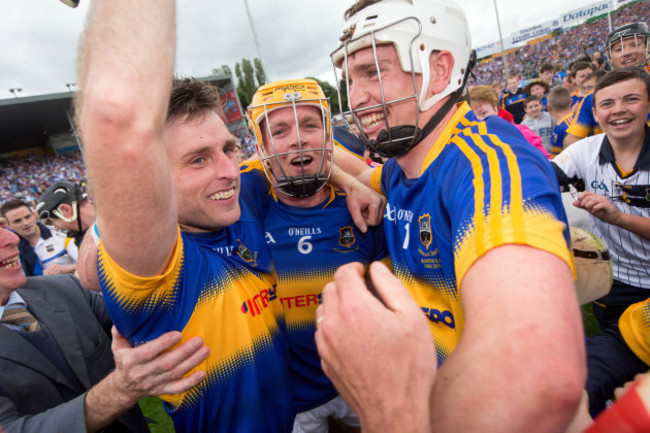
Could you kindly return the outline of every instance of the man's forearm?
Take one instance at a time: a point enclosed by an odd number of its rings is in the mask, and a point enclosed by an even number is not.
[[[336,164],[333,164],[332,168],[332,172],[330,178],[330,182],[334,185],[342,190],[348,195],[354,187],[359,185],[359,180],[354,176],[350,174],[344,170]]]
[[[119,416],[138,402],[138,399],[123,392],[114,384],[114,371],[87,392],[84,404],[86,425],[88,433],[98,432],[116,420]]]
[[[173,183],[163,137],[173,75],[175,44],[175,2],[171,0],[146,0],[134,2],[129,0],[98,0],[93,3],[91,15],[81,44],[80,59],[80,90],[77,101],[78,115],[85,148],[85,158],[88,170],[93,182],[97,211],[97,222],[107,253],[125,269],[137,275],[156,275],[164,268],[176,240],[178,219]]]

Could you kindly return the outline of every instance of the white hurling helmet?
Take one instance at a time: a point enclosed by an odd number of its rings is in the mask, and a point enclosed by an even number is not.
[[[368,147],[384,156],[393,156],[403,154],[422,140],[446,114],[461,94],[472,66],[476,59],[471,47],[471,39],[465,14],[454,0],[381,0],[356,12],[346,22],[339,46],[331,55],[334,67],[343,70],[348,88],[348,104],[352,108],[349,98],[349,77],[347,61],[349,55],[361,49],[369,47],[373,49],[378,70],[376,47],[383,44],[394,44],[402,70],[413,75],[413,96],[395,101],[385,101],[380,71],[379,78],[384,114],[387,115],[387,105],[413,98],[422,112],[431,108],[437,102],[451,94],[456,93],[446,105],[439,110],[440,116],[435,115],[423,130],[417,129],[417,116],[413,125],[391,125],[385,120],[386,130],[381,132],[376,140],[370,140],[361,132],[361,138]],[[432,53],[445,50],[451,52],[454,62],[449,83],[442,92],[425,99],[431,76],[429,60]],[[358,114],[363,110],[352,110],[353,119],[362,132]],[[422,85],[419,92],[416,85],[416,74],[422,74]],[[364,106],[364,110],[377,108]]]

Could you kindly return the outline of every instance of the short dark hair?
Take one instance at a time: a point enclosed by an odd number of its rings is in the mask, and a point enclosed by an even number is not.
[[[552,88],[547,98],[547,105],[551,107],[554,110],[562,111],[567,110],[571,108],[572,99],[569,90],[561,86],[557,86]]]
[[[29,210],[31,211],[31,209],[29,205],[25,202],[19,199],[13,199],[4,203],[0,208],[0,215],[1,217],[6,218],[6,213],[12,210],[17,209],[21,207],[25,207]]]
[[[554,71],[554,66],[550,63],[544,63],[540,68],[540,69],[539,73],[541,74],[547,71],[555,72]]]
[[[607,71],[601,70],[595,70],[585,77],[585,81],[592,80],[590,79],[596,78],[597,81],[607,73]]]
[[[220,115],[224,114],[219,93],[219,88],[209,83],[200,81],[195,78],[175,78],[173,81],[167,115],[167,123],[180,118],[184,118],[190,121],[197,118],[210,111],[213,111]]]
[[[524,101],[524,107],[527,107],[530,102],[536,101],[541,103],[541,99],[538,96],[534,95],[530,95],[529,97],[528,95]]]
[[[629,67],[618,68],[608,72],[597,81],[593,94],[593,106],[596,107],[596,96],[599,91],[605,88],[620,82],[635,79],[641,81],[645,86],[648,99],[650,101],[650,77],[644,66],[627,66]]]
[[[580,71],[589,68],[593,72],[596,68],[591,61],[587,62],[578,61],[573,64],[572,68],[571,68],[575,75],[576,71]]]

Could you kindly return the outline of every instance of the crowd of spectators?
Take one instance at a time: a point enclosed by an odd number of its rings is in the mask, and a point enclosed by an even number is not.
[[[60,180],[69,180],[84,184],[86,177],[86,170],[79,150],[52,156],[44,154],[32,154],[24,156],[6,157],[0,158],[0,204],[12,199],[20,199],[32,205],[36,202],[42,193],[53,183]]]
[[[536,77],[542,64],[547,63],[560,64],[562,70],[566,70],[569,64],[577,58],[585,55],[592,56],[597,52],[606,55],[605,44],[606,37],[609,31],[608,20],[605,16],[591,22],[569,29],[558,35],[546,38],[538,42],[526,45],[506,53],[506,60],[509,73],[515,73],[524,81]],[[502,56],[498,54],[485,61],[480,61],[473,71],[476,78],[470,80],[470,85],[489,85],[496,82],[503,88],[507,79]],[[615,11],[611,16],[613,28],[632,22],[650,22],[650,2],[642,1]]]
[[[20,199],[34,206],[41,194],[53,183],[60,180],[73,181],[83,185],[86,181],[86,171],[80,151],[75,151],[52,156],[44,154],[31,154],[23,156],[6,157],[0,158],[0,204],[12,199]],[[242,151],[242,159],[247,159],[255,153],[255,138],[252,134],[234,133]]]
[[[0,204],[15,197],[33,204],[47,187],[58,180],[71,180],[81,183],[85,182],[86,172],[80,152],[76,151],[53,156],[37,154],[0,159]],[[506,55],[509,72],[518,74],[524,81],[536,77],[542,64],[546,63],[561,64],[563,71],[576,58],[585,55],[593,55],[596,51],[606,55],[604,43],[609,30],[607,17],[569,29],[560,34],[511,51]],[[475,78],[470,78],[470,85],[496,83],[501,88],[505,87],[506,76],[502,56],[496,55],[486,61],[481,61],[474,69]],[[616,27],[626,23],[643,21],[650,22],[650,2],[642,1],[620,9],[612,14],[612,25]],[[242,159],[247,159],[255,153],[255,139],[253,135],[240,132],[234,133],[242,151]]]
[[[237,132],[233,134],[236,137],[238,145],[241,147],[242,156],[242,160],[245,160],[251,157],[256,152],[255,147],[255,138],[252,134],[240,132]]]

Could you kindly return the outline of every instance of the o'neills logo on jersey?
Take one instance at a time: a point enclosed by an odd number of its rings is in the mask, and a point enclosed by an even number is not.
[[[249,312],[254,317],[261,314],[262,310],[269,306],[270,301],[277,299],[277,295],[275,285],[271,290],[271,288],[260,291],[260,293],[242,303],[241,312],[245,314]]]
[[[339,244],[347,248],[351,247],[355,242],[355,238],[353,230],[351,226],[346,226],[339,229],[340,234]]]
[[[419,224],[420,239],[423,245],[428,249],[430,244],[432,240],[431,223],[431,218],[429,214],[424,214],[418,218]]]
[[[238,239],[238,243],[236,252],[238,256],[242,259],[247,262],[252,262],[253,260],[253,256],[249,249]]]

